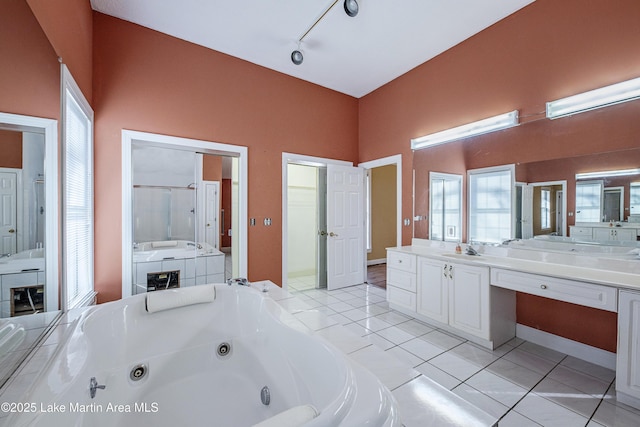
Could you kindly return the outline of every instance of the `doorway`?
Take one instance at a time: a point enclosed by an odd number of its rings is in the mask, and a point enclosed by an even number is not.
[[[187,172],[189,183],[177,186],[172,183],[155,183],[146,186],[145,191],[157,194],[169,207],[162,212],[168,215],[170,236],[161,235],[161,240],[154,239],[157,247],[162,247],[165,241],[175,241],[174,235],[184,237],[186,248],[190,246],[186,236],[193,236],[193,243],[197,245],[204,238],[205,228],[190,213],[198,204],[194,196],[198,187],[204,188],[203,181],[219,181],[202,173],[202,167],[207,157],[216,158],[230,157],[233,167],[230,182],[233,203],[231,208],[232,226],[228,232],[232,236],[231,251],[233,262],[231,274],[236,277],[247,275],[247,148],[225,144],[141,132],[122,130],[123,150],[122,186],[123,204],[122,234],[123,248],[122,293],[123,297],[129,296],[138,291],[139,286],[134,287],[134,269],[138,277],[140,270],[134,267],[134,225],[137,223],[134,218],[134,147],[155,148],[183,154],[185,158],[191,157],[199,160],[192,162],[196,171]],[[174,212],[173,205],[179,210],[185,211],[179,222],[171,221]],[[192,201],[193,207],[190,208],[181,202],[183,196]],[[175,204],[170,196],[172,192],[179,194]],[[198,284],[198,275],[196,270],[194,284]],[[224,272],[216,281],[224,280]],[[165,174],[162,178],[167,178],[169,174]],[[145,179],[152,178],[148,174]],[[186,230],[187,235],[181,232]]]
[[[605,221],[622,221],[624,218],[624,187],[604,187],[603,220]]]
[[[305,290],[317,288],[327,288],[327,259],[326,255],[327,235],[326,212],[326,167],[288,163],[287,199],[288,259],[287,281],[292,288],[298,290]]]
[[[349,162],[288,153],[283,153],[282,173],[283,179],[283,219],[282,264],[282,285],[284,289],[288,289],[289,263],[289,237],[291,233],[288,229],[288,201],[289,165],[294,164],[314,167],[320,170],[325,167],[336,170],[342,167],[352,167]],[[402,169],[401,155],[395,155],[384,158],[360,164],[359,168],[366,170],[388,165],[395,165],[395,240],[391,246],[401,245],[402,239],[402,225],[400,220],[402,213],[402,181],[401,177]],[[367,248],[363,240],[362,245],[351,244],[352,247],[360,246],[362,251],[361,256],[356,257],[354,253],[352,257],[360,259],[362,263],[361,283],[366,280]],[[337,193],[332,193],[331,182],[349,175],[333,174],[328,170],[327,187],[327,194],[331,194],[325,199],[333,202]],[[331,245],[338,243],[339,249],[345,249],[344,240],[338,238],[341,233],[335,232],[333,240],[327,240],[327,250],[331,252]],[[331,272],[341,257],[328,258],[327,265],[328,276],[327,283],[331,284]],[[366,204],[363,199],[362,211],[357,219],[358,222],[364,225]],[[332,239],[332,218],[328,216],[327,220],[329,239]],[[333,212],[332,204],[328,203],[326,208],[320,208],[324,211]],[[347,179],[352,181],[357,180],[354,174]],[[322,234],[322,230],[315,228],[314,232]],[[320,240],[320,244],[315,247],[320,248],[324,240]],[[361,181],[364,183],[364,172]],[[321,204],[324,198],[319,198]],[[329,262],[333,260],[334,266]],[[323,260],[319,256],[317,260]],[[364,196],[364,187],[362,191]],[[386,255],[383,260],[386,261]]]

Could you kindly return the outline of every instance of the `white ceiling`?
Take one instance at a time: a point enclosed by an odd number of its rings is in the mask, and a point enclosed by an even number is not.
[[[291,52],[297,48],[299,39],[335,0],[246,0],[241,2],[230,0],[90,0],[94,10],[159,31],[334,90],[359,98],[434,57],[534,1],[530,0],[358,0],[360,12],[354,19],[347,16],[343,8],[343,0],[339,0],[303,40],[300,47],[304,54],[304,62],[297,66],[290,61]]]

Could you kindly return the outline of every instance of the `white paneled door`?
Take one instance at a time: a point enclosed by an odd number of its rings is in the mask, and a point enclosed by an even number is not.
[[[327,170],[327,289],[332,290],[363,283],[365,279],[364,212],[364,169],[355,167],[333,165],[329,164]]]
[[[17,249],[17,212],[16,208],[17,198],[17,186],[16,188],[17,178],[16,173],[6,172],[0,172],[0,254],[15,254]]]
[[[532,185],[523,185],[522,188],[522,239],[526,239],[533,238],[533,205],[534,189]]]

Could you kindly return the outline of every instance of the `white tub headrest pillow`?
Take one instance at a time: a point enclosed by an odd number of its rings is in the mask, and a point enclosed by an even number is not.
[[[253,427],[299,427],[318,416],[317,410],[311,405],[307,404],[294,407],[279,413],[274,416],[254,425]]]
[[[202,303],[213,302],[216,296],[215,289],[215,285],[203,285],[184,288],[162,290],[147,293],[146,297],[145,306],[147,312],[152,313],[185,306]]]
[[[175,241],[162,241],[152,242],[151,245],[152,249],[153,248],[174,247],[178,245],[178,241],[173,240]]]

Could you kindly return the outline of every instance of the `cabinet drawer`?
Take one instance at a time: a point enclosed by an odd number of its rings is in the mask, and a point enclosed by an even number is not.
[[[416,273],[416,257],[415,255],[392,251],[387,251],[387,269],[395,269],[405,271],[411,273]]]
[[[570,237],[579,237],[591,239],[593,238],[593,228],[589,227],[571,226],[570,227]]]
[[[403,307],[407,309],[412,311],[416,311],[416,294],[396,287],[387,285],[387,301],[391,304],[395,304]]]
[[[391,285],[412,292],[416,293],[416,274],[394,269],[387,269],[387,285]]]
[[[614,312],[617,312],[617,288],[577,281],[499,269],[491,269],[491,285],[505,288],[576,304]]]

